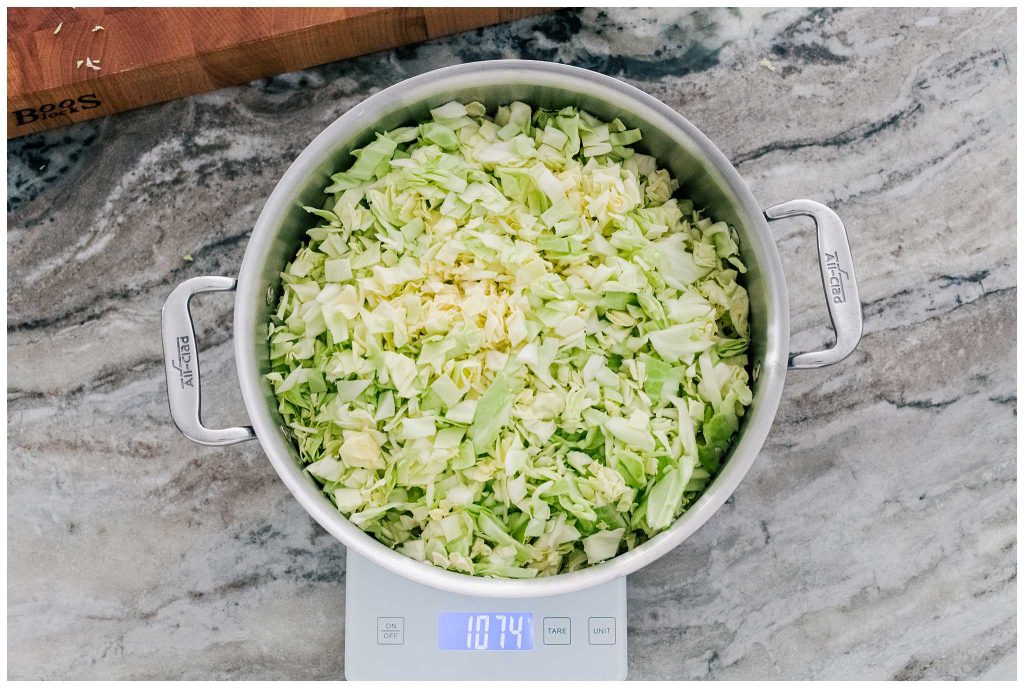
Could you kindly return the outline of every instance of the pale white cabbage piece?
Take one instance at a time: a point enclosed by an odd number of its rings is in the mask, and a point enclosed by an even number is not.
[[[719,469],[752,396],[748,371],[748,304],[736,232],[678,197],[679,185],[654,157],[633,150],[642,133],[617,120],[607,123],[572,107],[553,112],[513,102],[489,114],[480,103],[449,103],[432,110],[428,121],[387,132],[353,153],[355,162],[332,177],[321,208],[306,208],[318,222],[285,270],[269,330],[271,373],[267,375],[302,461],[343,515],[377,539],[414,559],[472,575],[521,578],[556,574],[607,560],[668,528],[700,494]]]

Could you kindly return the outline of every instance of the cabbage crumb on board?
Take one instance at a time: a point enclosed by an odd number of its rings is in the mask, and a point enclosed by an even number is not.
[[[319,222],[282,274],[282,289],[270,329],[271,385],[306,468],[349,521],[404,555],[448,569],[483,576],[526,578],[570,571],[611,558],[667,528],[696,499],[718,469],[751,399],[748,374],[748,296],[736,277],[743,272],[735,231],[674,196],[679,184],[653,157],[632,150],[642,134],[618,121],[604,122],[579,109],[533,110],[521,101],[502,106],[490,117],[482,104],[452,102],[431,111],[431,121],[383,133],[354,154],[355,164],[333,176],[323,208],[306,208]]]

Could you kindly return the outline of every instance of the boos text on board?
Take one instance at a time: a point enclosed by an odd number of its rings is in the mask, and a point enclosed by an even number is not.
[[[16,119],[16,126],[22,126],[39,120],[65,116],[81,111],[94,109],[103,104],[94,92],[79,96],[75,99],[66,99],[56,103],[48,103],[35,107],[25,108],[13,111],[12,113]]]

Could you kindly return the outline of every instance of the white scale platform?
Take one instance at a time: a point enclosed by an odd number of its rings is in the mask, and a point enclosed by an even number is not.
[[[350,551],[347,556],[345,640],[345,677],[350,680],[622,680],[627,672],[626,621],[626,578],[575,593],[534,599],[492,599],[453,594],[417,584],[378,567]]]

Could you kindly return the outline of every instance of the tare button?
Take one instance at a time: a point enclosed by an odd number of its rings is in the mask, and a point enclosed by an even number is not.
[[[545,617],[543,621],[543,643],[546,645],[569,645],[571,642],[571,619],[568,617]]]
[[[616,642],[616,629],[614,617],[591,617],[589,620],[589,644],[594,645],[614,645]]]
[[[382,645],[400,645],[404,644],[404,618],[400,617],[377,617],[377,644]]]

